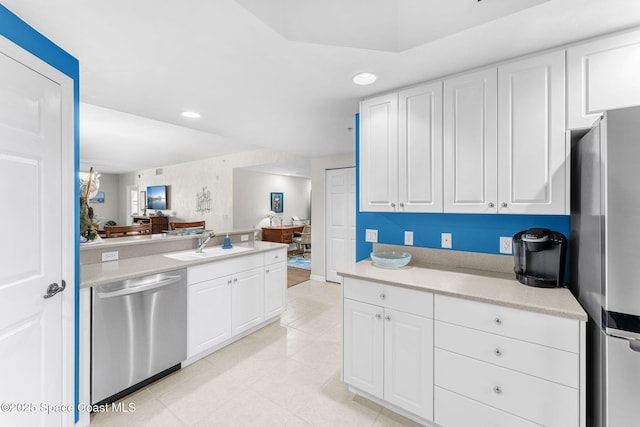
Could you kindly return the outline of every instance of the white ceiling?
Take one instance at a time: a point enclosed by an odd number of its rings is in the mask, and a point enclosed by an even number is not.
[[[640,25],[640,2],[636,0],[417,0],[192,0],[185,2],[162,0],[0,0],[0,2],[80,61],[81,135],[81,162],[104,173],[151,168],[206,157],[258,148],[285,150],[308,158],[354,151],[354,116],[363,97],[596,35]],[[351,77],[362,70],[376,72],[378,80],[373,86],[361,87],[352,84]],[[195,120],[179,116],[184,109],[198,111],[203,117]],[[370,24],[384,21],[381,31]],[[361,44],[375,39],[376,45]],[[420,16],[416,22],[407,17]]]

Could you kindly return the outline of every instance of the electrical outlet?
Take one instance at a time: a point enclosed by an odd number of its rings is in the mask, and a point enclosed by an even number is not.
[[[378,243],[378,230],[368,229],[366,229],[366,242]]]
[[[413,232],[411,231],[405,231],[404,234],[404,244],[407,245],[412,246],[413,244]]]
[[[512,239],[511,237],[507,237],[501,236],[500,239],[500,253],[503,254],[512,254]]]
[[[441,233],[441,247],[444,248],[452,248],[452,234],[450,233]]]
[[[102,255],[102,262],[109,261],[113,261],[118,260],[119,255],[118,251],[113,251],[111,252],[103,252]]]
[[[241,235],[241,241],[248,241],[249,239],[249,235],[244,234],[246,235]]]

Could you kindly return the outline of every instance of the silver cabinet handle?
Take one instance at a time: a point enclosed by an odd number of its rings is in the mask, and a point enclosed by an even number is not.
[[[53,283],[48,286],[46,292],[47,292],[43,297],[44,299],[48,299],[65,290],[66,286],[66,282],[62,279],[62,286],[58,285],[57,283]]]
[[[499,357],[502,356],[502,353],[500,349],[498,348],[496,348],[493,352],[495,356]]]
[[[494,208],[495,206],[496,205],[492,202],[489,202],[488,206],[490,207],[488,208]]]
[[[390,321],[391,319],[390,315],[385,315],[385,320]]]
[[[374,316],[378,319],[382,319],[380,318],[382,317],[380,313],[378,313]]]
[[[385,293],[381,293],[379,296],[379,298],[383,300],[387,298],[386,297]]]
[[[494,320],[494,323],[499,326],[502,325],[502,320],[498,317],[497,316]]]
[[[502,202],[501,205],[502,208],[505,208],[509,205],[505,202]]]
[[[499,387],[501,386],[494,386],[493,391],[497,394],[501,394],[502,392],[501,388]]]

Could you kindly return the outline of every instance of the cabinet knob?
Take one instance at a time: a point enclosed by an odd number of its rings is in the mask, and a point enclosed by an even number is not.
[[[396,204],[394,203],[392,203],[390,204],[392,208],[395,208],[396,206]]]
[[[229,286],[230,285],[232,284],[232,280],[230,278],[228,281]]]
[[[266,275],[267,274],[271,271],[267,269],[266,271]]]
[[[501,394],[502,392],[501,388],[499,387],[501,386],[494,386],[493,391],[497,394]]]
[[[275,255],[274,258],[277,259],[279,258],[279,255]]]
[[[399,205],[401,208],[404,208],[404,203],[401,202]]]
[[[505,208],[509,205],[505,202],[502,202],[501,205],[502,208]]]
[[[489,202],[488,204],[489,208],[494,208],[495,206],[496,205],[492,202]]]
[[[381,293],[379,296],[379,298],[383,300],[387,298],[386,297],[385,293]]]
[[[502,356],[502,353],[500,349],[498,348],[496,348],[493,352],[495,356],[499,357]]]
[[[238,280],[239,279],[235,278],[233,280],[234,283],[238,282]]]
[[[497,316],[494,320],[494,323],[499,326],[502,325],[502,320],[498,317]]]
[[[382,319],[380,318],[382,317],[380,313],[378,313],[374,316],[378,319]]]
[[[385,320],[390,321],[391,320],[390,315],[385,315]]]

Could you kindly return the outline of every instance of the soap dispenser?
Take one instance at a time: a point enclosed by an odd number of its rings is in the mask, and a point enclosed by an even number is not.
[[[223,244],[222,248],[224,249],[228,249],[232,248],[231,241],[229,236],[228,233],[227,233],[225,238]]]

